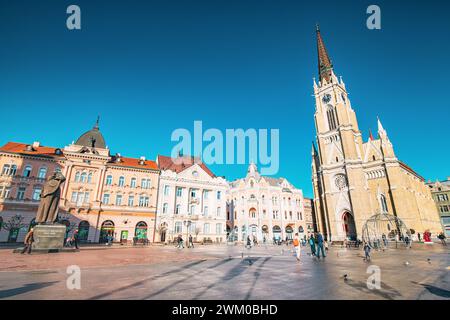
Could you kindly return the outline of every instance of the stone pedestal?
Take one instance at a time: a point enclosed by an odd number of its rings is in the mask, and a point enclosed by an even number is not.
[[[55,224],[51,225],[36,225],[34,228],[34,242],[32,246],[32,250],[41,251],[58,251],[63,249],[64,244],[64,240],[66,232],[66,226],[59,224]]]

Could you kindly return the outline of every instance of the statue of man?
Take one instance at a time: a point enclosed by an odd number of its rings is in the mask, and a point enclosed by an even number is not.
[[[40,204],[39,205],[36,218],[36,223],[41,224],[47,223],[50,224],[55,223],[57,219],[58,209],[60,197],[60,187],[66,179],[60,172],[56,172],[51,176],[49,177],[45,185],[41,194]]]

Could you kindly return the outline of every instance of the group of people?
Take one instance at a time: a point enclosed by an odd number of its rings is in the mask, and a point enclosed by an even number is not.
[[[175,241],[177,244],[176,248],[177,247],[179,249],[184,249],[184,241],[181,234],[179,234],[175,240]],[[189,234],[188,238],[188,242],[187,247],[190,248],[194,248],[193,238],[191,234]]]

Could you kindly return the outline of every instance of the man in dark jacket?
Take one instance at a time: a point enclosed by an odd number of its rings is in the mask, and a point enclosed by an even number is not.
[[[324,240],[322,235],[319,231],[317,234],[317,251],[316,255],[319,260],[320,258],[320,252],[322,252],[322,257],[325,258],[326,256],[324,251],[324,247],[323,244]]]

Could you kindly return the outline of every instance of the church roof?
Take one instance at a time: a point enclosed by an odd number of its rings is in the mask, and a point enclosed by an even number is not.
[[[105,140],[102,134],[99,129],[99,121],[97,118],[97,121],[94,127],[90,130],[81,135],[75,143],[75,145],[105,149],[106,149],[106,145]]]

